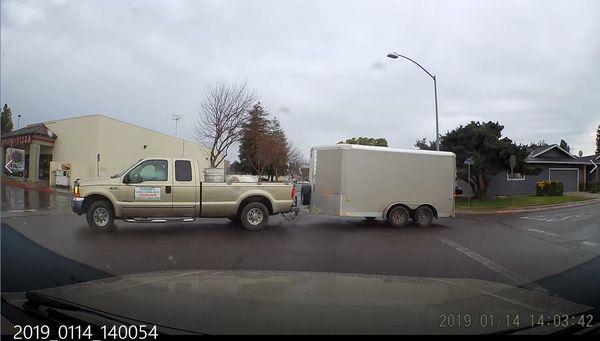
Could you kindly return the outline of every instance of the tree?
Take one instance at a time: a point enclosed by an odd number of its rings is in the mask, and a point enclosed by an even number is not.
[[[570,153],[570,147],[566,141],[561,139],[560,144],[560,148],[561,148]]]
[[[269,114],[258,102],[250,112],[250,118],[244,126],[239,151],[240,166],[241,170],[257,175],[261,177],[265,174],[272,180],[278,181],[280,175],[284,174],[287,169],[289,148],[286,136],[277,118],[269,119]]]
[[[242,135],[243,126],[249,118],[248,111],[256,99],[255,95],[247,87],[246,83],[227,85],[223,83],[218,83],[208,87],[199,111],[197,120],[193,127],[194,134],[197,141],[204,143],[211,148],[210,157],[210,167],[215,168],[221,164],[228,154],[228,150],[231,145],[239,141]]]
[[[441,150],[450,151],[456,154],[459,170],[458,175],[469,183],[478,197],[485,197],[491,177],[505,170],[509,170],[509,162],[510,155],[515,155],[518,161],[514,171],[527,175],[538,174],[542,168],[528,166],[524,161],[529,153],[529,146],[516,144],[507,137],[502,137],[502,131],[505,127],[496,122],[472,122],[465,126],[461,126],[447,133],[440,138]],[[471,168],[472,178],[467,180],[464,167],[460,167],[467,158],[471,158],[475,161]],[[430,144],[424,143],[424,147],[429,148]],[[419,140],[418,144],[426,140]]]
[[[268,148],[270,155],[269,160],[271,161],[270,166],[272,173],[275,177],[275,181],[279,181],[279,175],[284,174],[287,169],[289,146],[284,132],[283,131],[277,118],[273,118],[269,123],[269,130],[271,146]]]
[[[6,103],[2,109],[1,116],[1,133],[4,134],[9,133],[13,131],[13,127],[12,114],[10,107],[8,107]]]
[[[384,138],[377,138],[359,137],[355,137],[353,138],[338,142],[338,144],[354,144],[361,145],[376,146],[387,147],[388,143],[386,139]]]
[[[288,148],[288,175],[293,179],[297,179],[304,178],[303,175],[302,169],[307,168],[309,163],[305,156],[303,155],[302,151],[292,144],[290,144]]]
[[[597,130],[596,143],[596,154],[599,155],[600,155],[600,125],[599,125]]]
[[[261,105],[260,103],[256,103],[249,114],[249,119],[244,125],[242,131],[241,143],[239,149],[239,156],[241,169],[246,172],[262,176],[270,164],[270,158],[269,149],[271,141],[271,137],[269,133],[270,126],[269,125],[268,114]]]
[[[541,140],[537,142],[533,142],[529,144],[529,148],[532,150],[541,147],[548,147],[549,145],[545,140]]]
[[[420,140],[417,140],[414,146],[422,150],[436,150],[436,145],[434,141],[428,141],[426,140],[428,139],[424,138]]]

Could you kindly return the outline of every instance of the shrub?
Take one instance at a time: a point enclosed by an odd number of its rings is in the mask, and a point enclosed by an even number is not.
[[[560,181],[552,180],[549,181],[544,180],[537,182],[536,191],[536,196],[562,196],[564,193],[564,185]]]
[[[592,193],[600,193],[600,183],[591,183],[593,184],[589,184],[589,191]]]

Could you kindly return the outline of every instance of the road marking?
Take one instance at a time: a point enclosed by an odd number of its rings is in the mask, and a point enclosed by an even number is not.
[[[563,217],[555,216],[527,216],[519,217],[522,219],[536,220],[537,221],[549,222],[564,221],[570,219],[583,217],[585,215],[572,215]]]
[[[585,241],[584,241],[581,243],[587,246],[589,246],[596,247],[600,245],[597,243]]]
[[[526,228],[525,230],[532,232],[533,232],[549,236],[554,237],[558,236],[557,235],[557,234],[550,232],[542,230],[541,230],[534,228]]]
[[[528,279],[493,261],[451,240],[442,237],[436,236],[439,241],[455,249],[481,264],[489,269],[506,278],[515,286],[519,286],[547,295],[553,295],[550,291],[542,287]]]

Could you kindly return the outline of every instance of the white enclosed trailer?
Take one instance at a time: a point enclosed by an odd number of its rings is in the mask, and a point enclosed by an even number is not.
[[[405,226],[411,218],[418,226],[429,226],[434,218],[443,217],[454,217],[455,204],[456,158],[454,153],[446,152],[412,150],[354,145],[339,144],[332,146],[312,148],[309,174],[310,191],[306,190],[312,213],[351,217],[384,218],[393,226]]]

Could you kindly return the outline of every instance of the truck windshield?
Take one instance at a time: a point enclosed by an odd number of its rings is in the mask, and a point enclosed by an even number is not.
[[[119,173],[113,175],[111,178],[117,178],[121,177],[124,173],[128,171],[135,165],[141,161],[143,159],[139,159],[134,162],[128,165],[124,170]]]

